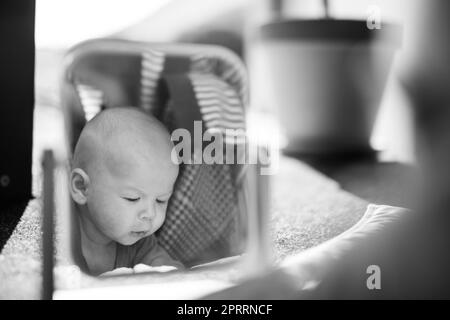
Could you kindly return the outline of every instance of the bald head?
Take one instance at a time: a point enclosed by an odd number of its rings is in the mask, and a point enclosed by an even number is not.
[[[143,161],[149,165],[153,162],[170,162],[170,153],[173,146],[167,129],[156,119],[135,108],[113,108],[102,111],[86,124],[81,133],[75,148],[73,159],[73,168],[80,168],[84,170],[89,174],[101,170],[108,169],[109,171],[126,173],[127,168],[134,165],[133,162],[139,161]]]
[[[178,173],[178,166],[171,161],[172,144],[169,134],[163,125],[154,118],[134,108],[111,108],[100,113],[85,125],[81,133],[74,152],[70,188],[72,197],[80,214],[82,228],[92,243],[107,245],[113,241],[126,245],[131,245],[143,237],[152,234],[161,227],[164,221],[169,199],[173,192]]]

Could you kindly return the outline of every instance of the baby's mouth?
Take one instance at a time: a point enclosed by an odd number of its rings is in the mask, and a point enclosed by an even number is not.
[[[146,236],[149,232],[150,231],[132,231],[131,234],[136,237],[142,237]]]

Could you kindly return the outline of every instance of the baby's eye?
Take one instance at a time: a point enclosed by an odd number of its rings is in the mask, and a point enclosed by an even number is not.
[[[134,197],[121,197],[124,199],[130,202],[136,202],[141,199],[139,198],[141,197],[132,198]]]
[[[158,199],[155,201],[159,204],[164,204],[168,201],[166,200],[164,200]]]

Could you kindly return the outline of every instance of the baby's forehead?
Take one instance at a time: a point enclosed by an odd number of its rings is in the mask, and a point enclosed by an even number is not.
[[[103,153],[101,157],[104,162],[112,172],[123,173],[130,173],[134,169],[138,169],[144,173],[147,169],[161,167],[161,170],[165,165],[165,159],[159,155],[156,149],[153,149],[145,145],[139,146],[128,144],[130,145],[122,144],[114,144],[104,148]]]
[[[178,167],[172,163],[170,159],[161,157],[155,154],[145,155],[138,153],[110,152],[104,163],[104,173],[113,177],[115,183],[119,188],[132,187],[141,190],[150,190],[161,193],[172,189],[178,173]]]
[[[128,108],[121,107],[123,108],[113,108],[105,110],[101,112],[89,122],[85,128],[89,131],[92,131],[101,136],[118,135],[123,135],[136,138],[142,136],[155,135],[155,136],[168,134],[167,128],[159,121],[154,117],[136,108],[126,107]]]
[[[169,170],[173,165],[171,159],[172,144],[170,142],[169,138],[147,137],[137,137],[124,134],[116,139],[112,139],[109,143],[104,144],[102,148],[103,155],[102,158],[114,171],[127,172],[135,168],[142,172],[146,172],[148,170]]]
[[[166,162],[170,160],[170,156],[173,146],[167,129],[156,119],[132,108],[116,108],[103,111],[89,122],[84,129],[80,137],[79,146],[76,151],[82,160],[88,162],[106,163],[111,171],[116,172],[128,172],[130,167],[139,167],[145,171],[145,168],[157,168],[162,166]],[[146,163],[146,167],[141,165]]]

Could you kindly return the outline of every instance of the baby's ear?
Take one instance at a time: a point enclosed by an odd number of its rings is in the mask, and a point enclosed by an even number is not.
[[[90,181],[89,177],[85,171],[79,168],[76,168],[71,171],[70,182],[70,189],[71,195],[73,199],[77,204],[82,205],[86,204],[87,200],[87,190],[89,186]]]

